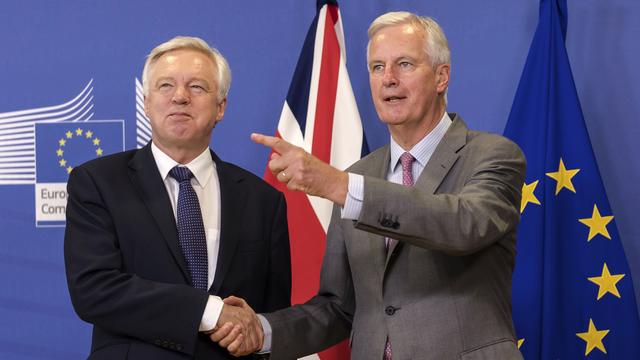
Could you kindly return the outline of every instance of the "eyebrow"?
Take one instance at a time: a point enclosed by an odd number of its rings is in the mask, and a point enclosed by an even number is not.
[[[201,82],[207,85],[208,86],[210,86],[209,82],[206,79],[198,77],[190,78],[187,82],[187,84],[195,82]],[[157,78],[154,84],[156,84],[162,81],[171,81],[175,82],[176,81],[174,77],[168,76]]]
[[[404,60],[408,60],[415,63],[416,62],[418,62],[418,59],[412,56],[408,56],[407,55],[399,57],[395,59],[394,58],[394,62],[399,62]]]
[[[419,62],[419,60],[412,56],[405,55],[392,59],[392,63],[396,63],[404,60],[408,60],[415,63]],[[383,64],[387,62],[383,60],[371,59],[368,64],[368,66],[372,66],[378,64]]]

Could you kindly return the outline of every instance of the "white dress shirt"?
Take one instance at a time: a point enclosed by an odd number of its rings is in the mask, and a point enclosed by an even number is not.
[[[207,288],[211,287],[216,270],[220,239],[220,210],[221,206],[219,178],[209,148],[205,149],[199,156],[187,164],[179,164],[160,149],[152,141],[151,148],[157,167],[165,185],[177,223],[177,203],[179,192],[179,182],[168,174],[172,168],[179,165],[186,166],[195,176],[190,180],[198,199],[201,210],[206,237],[206,242],[208,258],[208,273]],[[213,329],[216,325],[222,309],[223,303],[221,297],[210,295],[200,324],[199,331],[208,331]]]

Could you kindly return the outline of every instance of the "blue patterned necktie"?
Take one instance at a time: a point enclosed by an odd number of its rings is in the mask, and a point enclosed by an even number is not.
[[[179,191],[177,207],[177,223],[179,243],[187,264],[188,269],[191,276],[193,287],[207,291],[208,273],[208,262],[205,231],[199,201],[190,181],[193,175],[187,167],[176,166],[169,171],[170,176],[177,180],[179,184]]]

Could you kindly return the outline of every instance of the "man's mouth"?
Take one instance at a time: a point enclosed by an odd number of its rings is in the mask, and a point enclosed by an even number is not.
[[[190,117],[192,116],[188,113],[184,112],[175,112],[168,115],[171,117],[176,117],[180,118],[185,117]]]
[[[406,97],[402,96],[387,96],[389,97],[384,97],[384,102],[389,103],[396,103],[402,100],[406,99]]]

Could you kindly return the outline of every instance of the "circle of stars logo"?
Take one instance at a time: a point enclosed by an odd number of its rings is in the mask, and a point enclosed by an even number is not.
[[[88,141],[94,148],[95,156],[99,157],[103,155],[103,150],[100,146],[101,140],[90,130],[84,131],[82,128],[78,128],[74,131],[68,130],[58,142],[58,148],[56,151],[59,166],[65,170],[67,174],[70,174],[73,168],[65,158],[64,156],[67,145],[74,141]]]

